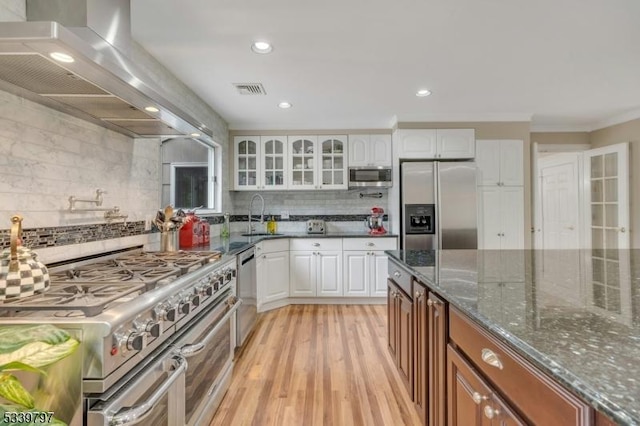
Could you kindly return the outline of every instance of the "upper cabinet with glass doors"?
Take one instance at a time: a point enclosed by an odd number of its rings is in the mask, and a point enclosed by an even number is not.
[[[347,189],[347,149],[346,136],[320,136],[319,139],[320,152],[318,156],[320,173],[320,181],[317,189]]]
[[[260,136],[242,136],[234,138],[235,165],[234,182],[234,188],[237,190],[255,190],[259,189],[260,159]]]
[[[243,136],[234,138],[235,166],[234,190],[271,190],[286,189],[287,163],[287,138],[282,136]]]
[[[288,167],[287,162],[287,138],[280,136],[261,136],[261,168],[259,189],[268,190],[272,190],[287,189],[286,179]]]
[[[317,153],[317,136],[288,136],[289,162],[289,174],[288,189],[317,189],[317,174],[318,170],[316,157]]]

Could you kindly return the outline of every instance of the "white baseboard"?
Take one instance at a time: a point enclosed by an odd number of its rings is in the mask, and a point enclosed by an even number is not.
[[[387,297],[381,297],[333,297],[329,298],[325,297],[320,298],[318,297],[310,297],[308,298],[287,298],[261,304],[258,308],[258,312],[263,312],[279,308],[290,305],[309,304],[370,304],[383,305],[387,303]]]

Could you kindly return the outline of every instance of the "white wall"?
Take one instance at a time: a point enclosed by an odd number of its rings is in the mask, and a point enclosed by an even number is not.
[[[151,220],[159,206],[160,139],[134,139],[39,105],[0,90],[0,229],[9,229],[9,217],[17,212],[24,216],[23,228],[29,228],[100,223],[104,223],[103,213],[72,214],[65,212],[69,205],[68,198],[72,195],[81,198],[93,198],[97,188],[109,191],[104,196],[104,207],[120,206],[122,212],[129,215],[128,221]]]

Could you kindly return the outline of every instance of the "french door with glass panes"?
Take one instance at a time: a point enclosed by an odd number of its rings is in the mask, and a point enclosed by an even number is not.
[[[621,322],[630,324],[630,262],[628,250],[630,245],[629,212],[629,162],[628,158],[629,148],[627,142],[590,150],[584,152],[584,162],[587,209],[585,213],[585,222],[589,225],[587,237],[590,241],[591,254],[586,260],[587,283],[591,284],[587,292],[589,304],[593,309],[605,311],[609,314],[617,317]]]
[[[285,189],[287,186],[286,179],[288,167],[287,166],[287,138],[282,136],[260,136],[261,144],[260,143],[261,154],[261,167],[259,189],[268,190],[274,190]]]

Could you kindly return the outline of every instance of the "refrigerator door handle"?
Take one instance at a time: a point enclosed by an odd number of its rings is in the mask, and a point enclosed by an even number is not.
[[[435,249],[442,249],[442,229],[440,225],[441,221],[441,210],[442,204],[441,202],[440,165],[437,161],[434,165],[435,166],[434,175],[434,192],[436,201],[435,222],[434,226],[436,230],[437,236],[437,245]]]

